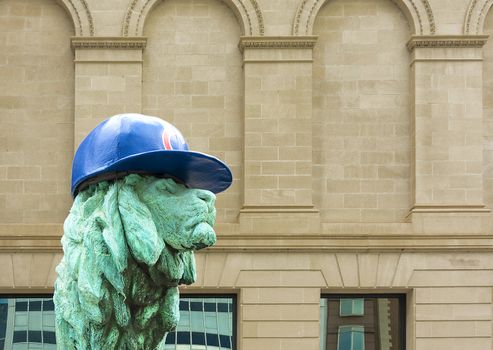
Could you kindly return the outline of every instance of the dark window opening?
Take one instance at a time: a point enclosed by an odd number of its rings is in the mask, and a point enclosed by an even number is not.
[[[333,294],[321,296],[321,349],[328,350],[405,350],[405,313],[406,297],[402,294]]]

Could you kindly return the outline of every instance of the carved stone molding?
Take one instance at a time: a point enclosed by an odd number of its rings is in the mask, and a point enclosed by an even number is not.
[[[144,37],[129,37],[125,38],[121,37],[73,37],[71,40],[71,45],[72,49],[128,49],[143,50],[146,46],[147,39]]]
[[[464,34],[479,34],[483,33],[483,28],[485,19],[490,9],[493,5],[493,0],[471,0],[470,4],[468,8],[465,20],[464,27]]]
[[[416,34],[434,34],[436,31],[436,26],[432,9],[428,0],[391,0],[401,8],[413,27]],[[313,33],[313,26],[318,13],[323,6],[328,0],[301,0],[293,22],[292,31],[292,35],[309,35]]]
[[[230,7],[238,19],[242,27],[242,31],[244,35],[264,35],[264,23],[261,9],[256,0],[221,0]],[[125,13],[122,26],[122,36],[142,36],[144,24],[147,17],[154,7],[158,5],[163,0],[131,0],[131,1]]]
[[[429,26],[430,34],[435,34],[436,32],[436,27],[433,12],[428,0],[422,0],[423,5],[424,5],[427,16],[428,22],[429,22]]]
[[[71,17],[74,24],[75,32],[76,36],[94,36],[95,34],[94,24],[91,12],[87,3],[86,0],[57,0],[69,13]]]
[[[480,48],[487,42],[488,36],[486,35],[475,35],[453,36],[447,36],[437,35],[435,36],[413,36],[407,44],[407,48],[412,51],[416,48]]]
[[[251,36],[247,37],[241,37],[238,45],[241,52],[243,52],[245,48],[250,49],[312,49],[315,45],[317,40],[317,36],[277,36],[273,37],[263,36],[258,36],[254,37]]]

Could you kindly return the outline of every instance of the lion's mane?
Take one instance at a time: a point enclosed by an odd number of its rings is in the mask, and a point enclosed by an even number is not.
[[[133,350],[161,348],[165,334],[177,326],[179,318],[179,284],[192,284],[196,278],[193,250],[210,246],[215,243],[215,236],[212,226],[215,220],[214,195],[208,191],[188,189],[172,180],[133,174],[111,182],[105,181],[90,186],[78,194],[64,225],[62,241],[64,256],[57,268],[58,277],[56,281],[54,299],[56,311],[57,344],[63,350],[80,349],[124,349]]]

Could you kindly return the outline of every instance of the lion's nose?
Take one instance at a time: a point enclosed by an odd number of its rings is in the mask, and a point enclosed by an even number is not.
[[[216,198],[215,194],[210,191],[206,190],[200,190],[202,189],[198,190],[197,191],[197,196],[201,199],[205,201],[208,205],[209,206],[213,206],[215,202],[215,198]]]

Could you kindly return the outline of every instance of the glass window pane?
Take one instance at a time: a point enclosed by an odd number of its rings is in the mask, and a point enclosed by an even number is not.
[[[364,327],[360,326],[340,326],[339,329],[338,350],[364,350]]]
[[[212,303],[208,302],[206,303],[204,303],[204,311],[209,312],[216,312],[216,303]]]
[[[17,343],[26,342],[27,340],[27,331],[14,331],[13,336],[13,343]]]
[[[359,298],[357,299],[341,299],[340,302],[340,316],[359,316],[364,315],[364,299]]]
[[[30,301],[29,304],[29,311],[41,311],[41,301]]]
[[[179,331],[181,332],[177,332],[177,344],[190,344],[190,332],[186,331]]]
[[[56,339],[55,332],[47,331],[43,331],[43,343],[48,344],[56,344]]]
[[[352,299],[352,305],[353,315],[364,315],[364,299]]]
[[[54,311],[54,304],[52,299],[48,299],[50,300],[44,300],[43,303],[43,310],[46,311]]]
[[[41,343],[42,342],[41,335],[41,331],[30,331],[32,330],[28,331],[28,341],[31,342]]]
[[[214,346],[218,347],[219,345],[219,338],[217,334],[215,334],[207,333],[207,345]]]
[[[353,343],[353,347],[352,350],[363,350],[365,349],[364,332],[364,327],[356,326],[357,327],[353,327],[352,334]]]
[[[338,345],[338,350],[352,350],[352,339],[351,332],[346,330],[341,329],[339,330]]]
[[[217,304],[218,310],[218,312],[228,312],[228,304],[226,303],[219,303]]]
[[[193,311],[199,311],[197,312],[203,311],[203,303],[201,302],[191,302],[190,305],[190,310]]]
[[[232,349],[231,348],[231,338],[229,336],[221,335],[220,336],[220,344],[222,348]]]
[[[204,324],[204,316],[203,312],[191,312],[191,319],[192,323],[191,327],[191,331],[204,333],[205,329]]]
[[[16,302],[15,306],[15,310],[16,312],[27,311],[28,307],[28,303],[26,302]]]
[[[168,344],[175,344],[176,339],[175,338],[176,333],[174,332],[172,332],[167,335],[165,343]]]
[[[205,345],[205,333],[201,332],[192,332],[192,341],[193,345]]]

